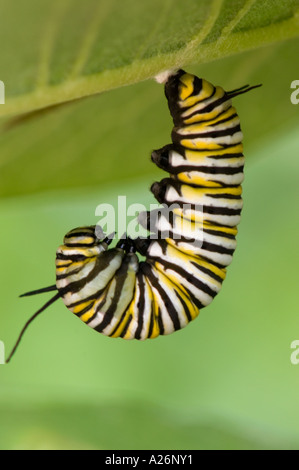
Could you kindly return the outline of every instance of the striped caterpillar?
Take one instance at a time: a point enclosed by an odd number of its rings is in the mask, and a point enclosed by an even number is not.
[[[165,83],[165,93],[174,125],[172,132],[172,143],[152,153],[152,161],[160,168],[169,173],[169,177],[153,184],[150,190],[162,205],[161,210],[139,214],[139,223],[152,232],[146,237],[133,239],[129,237],[120,240],[114,248],[109,248],[111,237],[96,235],[101,232],[97,226],[80,227],[68,232],[56,254],[56,285],[22,294],[25,296],[56,290],[56,295],[32,316],[23,329],[7,361],[11,359],[25,331],[33,319],[60,297],[66,307],[90,327],[108,336],[142,340],[168,334],[183,328],[198,315],[200,310],[209,304],[220,290],[236,246],[237,227],[242,209],[241,187],[244,161],[240,121],[231,99],[256,87],[247,86],[228,92],[180,69],[176,72],[160,76],[157,80]],[[137,253],[145,257],[144,261],[139,260]]]

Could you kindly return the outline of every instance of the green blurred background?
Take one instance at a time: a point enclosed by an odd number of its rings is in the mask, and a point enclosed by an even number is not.
[[[292,39],[199,65],[195,63],[184,68],[230,90],[246,84],[262,83],[263,87],[235,100],[242,125],[246,159],[243,214],[238,236],[238,247],[221,293],[199,318],[182,331],[147,342],[132,342],[107,338],[86,327],[58,301],[32,324],[11,363],[0,367],[0,449],[248,449],[276,448],[299,449],[299,367],[290,362],[291,342],[299,338],[297,277],[299,227],[297,206],[299,196],[298,127],[299,107],[290,103],[291,81],[299,79],[298,60],[299,39]],[[148,205],[154,201],[148,189],[153,181],[165,175],[150,162],[150,151],[169,142],[172,125],[162,87],[151,80],[141,81],[137,83],[42,112],[20,117],[4,116],[0,122],[1,244],[1,293],[0,338],[9,352],[26,320],[49,296],[19,299],[19,293],[55,283],[55,251],[68,230],[80,225],[97,223],[95,208],[100,203],[117,204],[117,195],[126,195],[129,203],[139,202]],[[35,76],[35,60],[39,55],[26,45],[20,54],[25,70],[12,53],[24,39],[16,30],[22,11],[16,19],[7,1],[3,3],[7,18],[14,18],[15,36],[6,24],[5,34],[13,36],[15,41],[0,58],[1,78],[5,82],[8,102],[15,95],[26,96]],[[112,62],[109,47],[97,46],[103,57],[92,53],[86,71],[101,71],[101,64],[108,64],[111,70],[130,62],[133,53],[129,43],[139,44],[138,27],[145,12],[137,8],[122,38],[114,36],[107,44],[116,44]],[[56,16],[56,43],[47,49],[51,62],[51,84],[65,78],[64,69],[73,58],[68,43],[77,30],[73,22],[59,28]],[[174,38],[171,28],[164,38],[157,28],[150,38],[145,28],[148,42],[139,51],[139,57],[154,56],[161,43],[167,53],[167,38]],[[32,0],[25,21],[35,26],[26,33],[38,49],[34,28],[42,30],[41,21],[47,10],[35,8]],[[164,17],[176,32],[181,13],[169,2]],[[106,14],[106,22],[115,20],[115,3]],[[118,25],[128,25],[128,17],[121,17],[118,10]],[[62,2],[65,9],[59,15],[67,15],[72,2]],[[204,2],[192,2],[193,7],[207,8]],[[180,38],[175,38],[171,51],[180,46]],[[150,27],[151,18],[147,10],[144,23]],[[155,18],[157,3],[152,2],[150,10]],[[289,8],[296,8],[298,2],[289,1]],[[87,13],[82,21],[91,21],[92,15]],[[249,2],[234,2],[240,8]],[[243,29],[250,28],[243,17]],[[216,27],[209,40],[218,35]],[[109,32],[104,29],[101,34],[106,38]],[[166,34],[161,19],[159,28]]]

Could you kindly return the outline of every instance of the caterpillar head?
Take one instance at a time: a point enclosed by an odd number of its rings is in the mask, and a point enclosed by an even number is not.
[[[73,283],[78,283],[78,287],[93,269],[99,256],[106,251],[113,238],[113,234],[106,238],[100,226],[89,226],[85,227],[79,227],[72,230],[65,235],[63,243],[57,250],[56,255],[56,287],[63,298],[68,286]]]
[[[90,277],[87,275],[96,269],[98,272],[105,271],[104,277],[95,279],[96,288],[105,287],[121,264],[124,252],[121,248],[107,249],[113,238],[114,234],[105,237],[101,228],[97,226],[90,226],[88,227],[79,227],[68,232],[64,238],[64,244],[59,247],[56,254],[56,284],[22,294],[21,297],[36,295],[56,290],[56,294],[48,301],[27,321],[6,361],[7,364],[13,356],[24,334],[28,327],[33,321],[39,315],[58,299],[61,298],[68,308],[75,313],[76,307],[71,305],[77,295],[82,298],[80,291],[85,284],[89,284],[87,287],[87,297],[89,289],[94,290],[94,285],[88,282]]]
[[[131,280],[130,289],[133,289],[135,276],[138,269],[138,259],[134,252],[135,250],[133,240],[126,238],[120,240],[115,248],[107,249],[114,234],[104,238],[100,228],[93,227],[80,227],[69,232],[64,238],[64,244],[58,248],[56,256],[56,287],[60,296],[67,308],[86,323],[99,314],[99,305],[106,296],[110,289],[122,283],[128,274]]]

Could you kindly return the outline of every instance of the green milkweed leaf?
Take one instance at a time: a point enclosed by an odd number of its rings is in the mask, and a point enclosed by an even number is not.
[[[299,0],[265,0],[261,2],[250,0],[188,0],[187,4],[181,0],[149,1],[126,0],[118,3],[114,0],[45,0],[41,3],[36,0],[19,0],[18,4],[3,0],[0,21],[0,79],[5,83],[5,104],[0,105],[0,196],[7,196],[60,188],[93,186],[109,181],[149,174],[160,174],[152,165],[149,158],[150,150],[168,143],[171,124],[162,88],[149,79],[166,69],[184,67],[227,89],[236,88],[245,84],[263,83],[263,88],[239,99],[237,106],[243,125],[246,145],[280,128],[282,119],[286,124],[295,117],[297,109],[290,102],[290,83],[296,78],[296,67],[299,39]]]

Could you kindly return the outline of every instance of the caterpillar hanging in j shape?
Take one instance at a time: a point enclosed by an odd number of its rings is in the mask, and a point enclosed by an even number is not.
[[[165,93],[174,125],[172,132],[172,143],[152,153],[152,161],[160,168],[169,173],[169,177],[153,184],[150,190],[162,205],[161,210],[139,214],[139,223],[151,232],[147,238],[125,238],[120,240],[114,248],[108,248],[112,237],[96,236],[102,231],[96,226],[79,227],[67,233],[56,254],[56,285],[22,294],[26,296],[56,290],[55,295],[27,321],[6,363],[10,360],[28,326],[38,315],[60,297],[66,307],[90,327],[108,336],[142,340],[168,334],[183,328],[198,315],[200,310],[210,304],[219,291],[236,247],[237,228],[242,208],[241,188],[244,160],[240,122],[236,110],[232,105],[232,98],[259,86],[246,86],[229,92],[182,70],[161,74],[156,80],[165,84]],[[137,253],[145,257],[144,261],[139,260]]]

